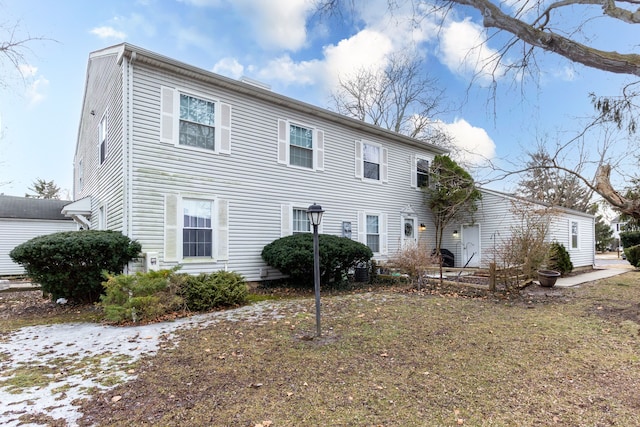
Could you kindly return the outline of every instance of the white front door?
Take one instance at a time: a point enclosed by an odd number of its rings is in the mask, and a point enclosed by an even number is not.
[[[463,225],[462,230],[462,260],[461,267],[480,267],[480,226],[477,224],[473,225]]]
[[[414,217],[402,216],[402,227],[401,231],[402,241],[402,246],[403,248],[408,246],[417,244],[418,237],[417,232],[417,219]]]

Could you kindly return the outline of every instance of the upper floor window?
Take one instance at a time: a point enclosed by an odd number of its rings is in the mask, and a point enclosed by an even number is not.
[[[388,178],[388,153],[387,149],[377,144],[361,141],[356,141],[355,152],[355,176],[361,179],[374,181],[387,182]]]
[[[83,190],[84,188],[84,170],[83,159],[79,159],[78,164],[77,174],[78,178],[78,186],[79,190]]]
[[[211,150],[215,150],[215,103],[184,94],[180,94],[180,109],[179,132],[179,144]]]
[[[278,125],[278,163],[314,170],[324,170],[324,132],[320,130],[307,126],[291,123],[286,120],[279,120]]]
[[[380,147],[363,143],[363,162],[364,178],[376,180],[380,180]]]
[[[290,137],[289,139],[290,143],[290,164],[293,165],[309,168],[313,168],[313,131],[310,129],[294,125],[290,125],[289,131]]]
[[[182,241],[183,249],[183,257],[212,257],[213,232],[212,221],[212,202],[207,200],[184,199],[182,203],[183,217],[183,237]]]
[[[293,208],[292,214],[293,216],[292,220],[293,234],[303,233],[307,233],[311,231],[311,225],[307,215],[307,210],[305,209]]]
[[[416,161],[416,171],[417,187],[427,187],[429,184],[429,161],[425,159],[418,158]]]
[[[162,86],[160,92],[160,142],[186,148],[192,148],[215,153],[231,154],[231,116],[232,110],[230,105],[216,100],[210,99],[206,96],[182,92],[177,89]]]
[[[574,249],[578,249],[579,247],[579,233],[578,222],[576,221],[571,221],[571,226],[570,224],[571,232],[571,248]]]
[[[98,134],[99,156],[99,164],[103,164],[106,159],[107,155],[107,118],[106,113],[102,118],[99,124],[98,129]]]

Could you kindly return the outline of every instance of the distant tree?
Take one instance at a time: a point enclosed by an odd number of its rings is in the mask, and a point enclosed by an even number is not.
[[[467,217],[477,211],[477,203],[482,197],[481,192],[476,188],[475,183],[471,175],[448,156],[444,155],[439,155],[434,158],[430,168],[431,175],[429,185],[423,188],[426,203],[432,212],[436,235],[435,244],[435,252],[439,256],[445,228],[454,221]],[[442,268],[440,270],[442,279]]]
[[[60,199],[60,188],[52,181],[46,181],[42,179],[37,178],[29,188],[34,194],[25,194],[25,197],[31,198],[42,199]]]
[[[595,228],[596,250],[602,252],[607,250],[610,246],[614,239],[613,235],[613,231],[609,224],[605,222],[602,215],[597,215],[595,219]]]
[[[402,134],[438,145],[448,145],[449,138],[434,125],[435,118],[441,111],[444,91],[435,78],[424,74],[423,65],[417,54],[400,53],[389,56],[387,65],[383,70],[360,69],[353,75],[340,77],[338,88],[331,95],[333,108],[341,114],[385,128]]]
[[[518,183],[517,193],[527,198],[548,203],[552,205],[587,212],[591,205],[591,199],[593,192],[585,186],[579,178],[566,172],[549,166],[553,164],[553,160],[546,150],[541,148],[534,152],[529,154],[529,159],[526,164],[524,176]]]

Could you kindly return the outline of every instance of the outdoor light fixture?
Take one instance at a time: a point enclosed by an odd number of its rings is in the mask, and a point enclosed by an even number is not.
[[[456,238],[458,237],[458,230],[454,230],[453,233],[453,237]]]
[[[424,223],[420,223],[419,228],[420,231],[425,231],[426,229],[426,225]]]
[[[314,262],[314,285],[315,293],[316,315],[316,336],[321,337],[320,314],[320,277],[319,254],[319,248],[318,227],[320,224],[324,211],[320,205],[314,203],[307,210],[307,215],[309,220],[313,226],[313,240]]]

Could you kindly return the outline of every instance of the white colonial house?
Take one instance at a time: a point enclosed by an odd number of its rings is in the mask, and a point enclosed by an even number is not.
[[[9,253],[18,245],[36,237],[57,232],[78,230],[76,223],[61,213],[63,206],[69,203],[68,201],[45,199],[40,199],[12,196],[0,195],[0,276],[22,275],[26,272],[21,265],[17,264],[10,258]]]
[[[65,207],[65,212],[89,228],[118,230],[141,243],[146,263],[132,268],[169,268],[181,264],[183,273],[210,272],[222,269],[237,271],[251,281],[276,278],[280,275],[261,260],[262,247],[280,237],[311,230],[305,210],[315,202],[325,210],[320,232],[349,237],[370,246],[377,259],[385,259],[409,243],[434,241],[432,221],[419,187],[428,177],[428,166],[435,155],[446,153],[441,148],[274,93],[261,85],[230,79],[125,43],[90,53],[74,163],[74,199],[78,201]],[[481,238],[489,234],[499,222],[482,228]],[[469,239],[471,230],[460,228]],[[459,241],[450,240],[452,251]]]

